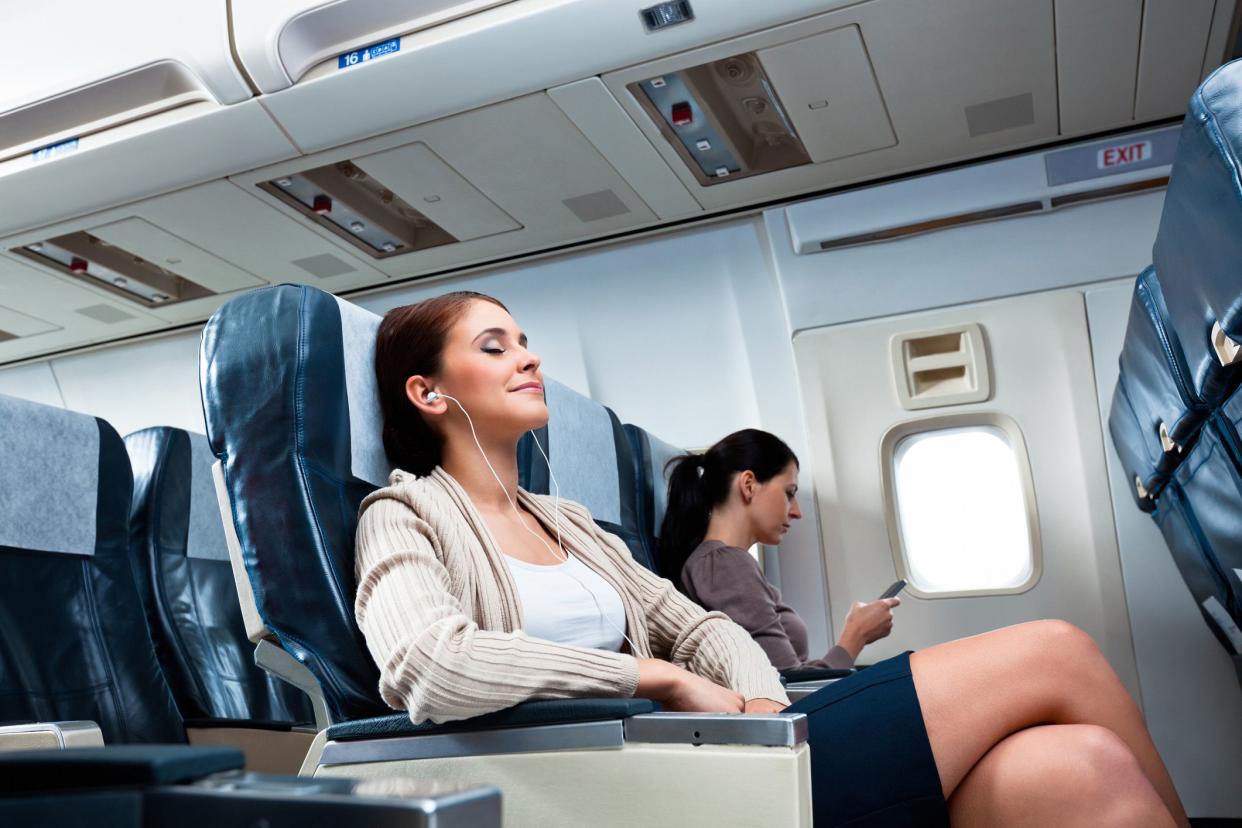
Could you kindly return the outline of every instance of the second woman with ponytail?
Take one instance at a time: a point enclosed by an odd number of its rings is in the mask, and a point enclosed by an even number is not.
[[[660,537],[660,569],[690,597],[706,609],[722,611],[750,633],[779,671],[819,668],[846,669],[852,667],[862,648],[892,632],[892,609],[901,602],[895,598],[853,605],[837,642],[821,659],[808,658],[807,626],[767,580],[747,549],[756,543],[775,546],[801,512],[796,499],[798,464],[795,454],[775,435],[756,429],[745,429],[726,436],[701,455],[691,454],[672,460],[668,506]]]

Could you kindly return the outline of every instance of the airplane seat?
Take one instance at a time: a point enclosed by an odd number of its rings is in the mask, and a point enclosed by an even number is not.
[[[241,613],[211,474],[212,456],[205,436],[170,427],[151,427],[124,437],[134,473],[134,495],[130,519],[131,545],[135,570],[159,658],[183,717],[191,727],[202,720],[241,720],[252,726],[257,721],[288,724],[310,722],[314,717],[308,697],[255,666]]]
[[[1213,72],[1192,95],[1182,127],[1153,252],[1153,263],[1165,281],[1169,314],[1181,340],[1195,391],[1208,405],[1219,405],[1242,381],[1242,372],[1236,368],[1242,360],[1242,295],[1237,271],[1242,260],[1242,61],[1232,61]]]
[[[373,362],[378,316],[312,287],[283,285],[256,289],[224,303],[204,328],[199,376],[218,489],[231,518],[224,531],[245,569],[242,600],[251,595],[260,620],[247,626],[251,641],[273,634],[292,662],[305,667],[319,686],[331,725],[316,736],[301,773],[382,780],[411,778],[497,785],[503,792],[505,823],[512,825],[624,825],[665,820],[809,825],[811,812],[806,718],[800,714],[741,717],[658,713],[650,701],[634,699],[537,700],[463,722],[415,725],[381,703],[377,672],[353,617],[353,547],[358,505],[365,495],[386,482],[391,466],[383,450]],[[553,428],[549,456],[588,457]],[[577,470],[556,468],[563,495],[582,497]],[[596,411],[594,425],[581,427],[617,450],[615,419],[604,429]],[[587,412],[586,404],[570,403],[561,411]],[[616,462],[604,471],[603,478],[619,474]],[[549,383],[554,409],[560,389]]]
[[[640,524],[637,491],[637,469],[630,443],[617,416],[612,410],[545,376],[545,397],[549,412],[549,423],[534,434],[526,434],[519,444],[519,484],[534,494],[554,494],[553,477],[559,485],[559,497],[584,505],[601,528],[623,539],[636,560],[652,572],[657,572],[653,551],[647,544]],[[536,435],[547,456],[547,462],[533,441]]]
[[[1110,430],[1132,484],[1131,491],[1141,509],[1151,512],[1155,507],[1155,499],[1195,438],[1207,414],[1207,408],[1194,391],[1180,340],[1170,321],[1161,279],[1154,268],[1149,267],[1137,278],[1120,359],[1120,377],[1110,413]]]
[[[654,565],[654,572],[675,581],[681,574],[661,572],[658,553],[660,531],[667,505],[668,490],[666,466],[674,458],[685,452],[655,437],[643,429],[633,424],[626,424],[624,428],[636,466],[635,479],[636,491],[635,495],[642,540]]]
[[[1242,513],[1242,377],[1238,347],[1242,337],[1242,205],[1242,62],[1236,61],[1218,69],[1194,92],[1181,132],[1153,253],[1154,266],[1139,276],[1120,361],[1121,370],[1110,414],[1110,433],[1142,509],[1151,512],[1192,595],[1211,630],[1232,657],[1242,680],[1242,533],[1238,533],[1238,515]]]
[[[173,697],[158,663],[130,562],[129,521],[132,475],[124,444],[111,425],[95,417],[9,397],[0,397],[0,543],[0,723],[34,722],[0,727],[0,748],[109,743],[184,743],[186,738]],[[57,725],[58,720],[78,723]]]

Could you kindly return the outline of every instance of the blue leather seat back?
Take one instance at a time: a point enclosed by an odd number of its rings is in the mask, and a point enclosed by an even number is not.
[[[1242,392],[1236,392],[1202,429],[1197,444],[1173,474],[1172,480],[1159,499],[1156,518],[1182,575],[1214,634],[1233,655],[1242,654],[1242,635],[1237,634],[1237,620],[1242,618],[1242,532],[1239,528],[1242,517],[1242,438],[1238,435],[1242,422]]]
[[[139,586],[161,664],[183,717],[303,722],[314,719],[309,700],[301,691],[268,675],[253,663],[254,645],[247,639],[211,472],[213,458],[205,436],[170,427],[154,427],[124,437],[134,473],[134,495],[130,518],[131,548]]]
[[[1127,328],[1119,361],[1120,372],[1109,418],[1110,432],[1140,508],[1151,512],[1156,498],[1193,440],[1210,410],[1197,396],[1179,339],[1169,320],[1164,290],[1155,269],[1148,267],[1136,280]],[[1161,436],[1162,430],[1177,446],[1166,443]]]
[[[320,683],[333,720],[348,720],[388,712],[378,695],[378,673],[354,620],[354,539],[359,505],[364,496],[386,482],[390,467],[383,451],[374,373],[374,343],[380,317],[309,286],[283,285],[251,291],[223,305],[205,327],[200,358],[200,375],[207,431],[212,453],[221,460],[234,523],[260,615],[286,651],[305,664]]]
[[[560,497],[583,504],[601,527],[624,539],[637,561],[655,572],[654,558],[643,539],[638,517],[636,465],[630,443],[617,416],[608,408],[553,380],[545,379],[545,396],[549,411],[549,424],[537,433],[559,485]],[[552,486],[547,464],[527,434],[519,444],[519,483],[533,493],[552,494]]]
[[[658,544],[661,527],[668,503],[667,465],[672,459],[685,453],[675,447],[653,436],[638,426],[626,424],[624,428],[629,439],[636,464],[636,498],[639,509],[639,522],[643,538],[657,572],[665,577],[670,575],[659,571]]]
[[[1211,405],[1220,402],[1242,378],[1242,367],[1222,367],[1211,346],[1210,335],[1215,320],[1234,341],[1242,342],[1242,294],[1239,271],[1242,266],[1242,166],[1239,155],[1242,145],[1242,62],[1234,61],[1215,71],[1192,96],[1181,133],[1153,255],[1154,264],[1165,283],[1169,314],[1182,342],[1196,393]]]
[[[173,698],[157,660],[131,567],[128,530],[132,475],[124,444],[112,427],[98,418],[0,396],[0,561],[0,720],[92,720],[98,723],[107,743],[148,742],[184,742],[185,734]]]

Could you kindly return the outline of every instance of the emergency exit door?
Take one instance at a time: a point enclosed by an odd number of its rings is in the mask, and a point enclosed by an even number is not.
[[[1027,620],[1059,617],[1080,626],[1098,642],[1128,688],[1137,695],[1138,686],[1108,489],[1083,294],[1077,290],[1063,290],[803,331],[794,340],[813,455],[811,460],[835,630],[853,601],[872,600],[899,575],[911,581],[889,638],[868,647],[865,662]]]

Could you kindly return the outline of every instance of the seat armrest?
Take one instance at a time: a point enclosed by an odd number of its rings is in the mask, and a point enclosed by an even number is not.
[[[806,742],[808,735],[808,723],[804,713],[751,714],[743,715],[712,713],[654,713],[632,716],[624,721],[625,742],[703,745],[737,745],[775,747],[794,747]]]
[[[327,738],[332,741],[342,741],[488,731],[526,727],[626,719],[635,715],[652,713],[658,706],[652,701],[632,698],[602,699],[577,698],[560,700],[539,700],[522,703],[506,709],[464,720],[437,724],[430,723],[414,724],[405,713],[335,724],[328,729]]]
[[[229,748],[204,748],[185,745],[135,745],[84,748],[73,750],[40,750],[16,752],[0,755],[0,794],[69,789],[139,787],[185,783],[223,771],[241,769],[243,762],[242,752]]]
[[[817,668],[800,670],[794,669],[781,672],[780,676],[783,682],[788,684],[844,678],[853,674],[857,670],[849,669]]]
[[[58,722],[39,722],[15,724],[0,726],[0,752],[47,748],[56,749],[91,747],[100,747],[104,744],[101,730],[94,721],[60,721]]]

